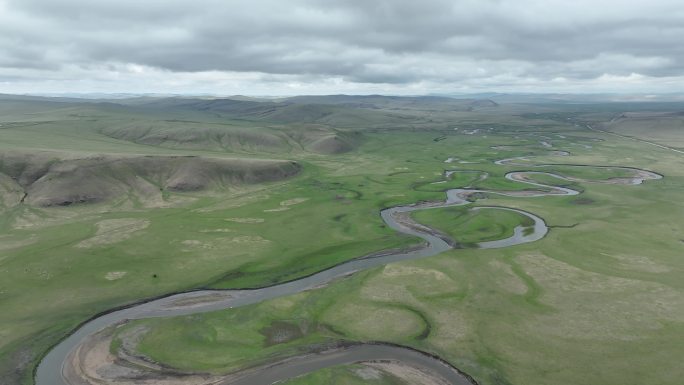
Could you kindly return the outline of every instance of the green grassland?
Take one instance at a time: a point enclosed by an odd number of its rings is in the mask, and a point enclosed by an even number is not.
[[[580,179],[591,180],[604,180],[612,178],[621,178],[634,176],[635,174],[633,170],[616,168],[605,167],[590,168],[592,167],[580,167],[569,165],[552,165],[554,166],[542,167],[538,170],[543,171],[551,167],[554,173],[563,176]]]
[[[503,250],[456,250],[438,257],[386,266],[331,285],[325,289],[266,302],[258,313],[263,317],[269,306],[278,308],[268,322],[293,320],[319,326],[314,333],[319,339],[379,340],[405,344],[439,354],[483,383],[624,383],[649,381],[676,384],[682,372],[672,367],[664,352],[676,355],[682,352],[676,336],[682,336],[681,292],[684,288],[678,278],[683,268],[680,258],[682,226],[677,219],[683,209],[673,207],[667,202],[675,198],[684,180],[668,163],[677,161],[674,156],[663,152],[657,162],[649,155],[639,160],[657,170],[669,169],[668,178],[639,186],[585,185],[584,196],[523,199],[493,197],[489,203],[518,207],[537,213],[548,221],[553,229],[548,237],[539,242]],[[162,360],[161,352],[174,351],[168,340],[193,337],[190,333],[171,327],[183,320],[179,319],[139,321],[154,329],[155,343],[144,344],[147,356]],[[246,308],[195,316],[192,327],[196,328],[207,320],[250,311]],[[308,381],[346,368],[335,368],[315,373],[293,381]],[[229,323],[213,321],[212,325],[220,324],[223,336],[233,335]],[[609,164],[614,154],[604,154],[597,164]],[[212,370],[235,368],[234,362],[226,362]],[[215,340],[227,350],[236,345],[228,341]],[[266,336],[257,335],[255,346],[264,343]],[[424,339],[425,319],[429,324],[429,335]],[[387,319],[398,324],[389,328]]]
[[[556,177],[552,175],[540,174],[526,174],[527,179],[533,182],[542,184],[550,186],[557,186],[571,188],[577,191],[583,191],[583,188],[577,183],[572,182]]]
[[[680,155],[645,144],[592,131],[565,122],[572,113],[521,115],[531,109],[542,112],[550,107],[513,106],[445,112],[352,110],[336,105],[322,109],[296,103],[265,115],[213,106],[212,114],[189,107],[137,106],[38,102],[0,103],[0,152],[44,154],[63,160],[105,154],[110,157],[191,155],[204,158],[296,160],[303,168],[296,176],[270,182],[221,184],[202,191],[159,191],[161,205],[145,206],[137,192],[98,203],[47,208],[3,199],[0,226],[0,373],[10,383],[31,383],[31,371],[41,354],[82,321],[110,308],[169,293],[201,287],[227,288],[258,287],[294,279],[374,251],[413,245],[418,241],[385,228],[378,211],[394,205],[443,199],[445,189],[468,186],[505,190],[532,188],[502,177],[525,166],[492,164],[496,159],[534,155],[530,164],[555,163],[642,167],[666,175],[665,179],[636,186],[573,183],[583,194],[575,197],[509,198],[493,195],[480,204],[521,208],[543,217],[552,229],[544,240],[503,250],[456,250],[423,260],[394,264],[357,274],[319,289],[246,307],[193,316],[135,321],[149,329],[138,349],[147,356],[176,368],[222,372],[338,340],[395,342],[436,353],[485,384],[606,383],[676,383],[683,375],[671,358],[683,355],[681,339],[684,334],[683,270],[684,209],[678,204],[684,182]],[[515,213],[455,208],[418,212],[415,217],[467,243],[506,237],[521,220]],[[323,370],[288,382],[300,385],[333,378],[342,383],[400,383],[388,376],[361,382],[354,366]],[[551,166],[536,169],[584,179],[602,179],[625,176],[622,170]],[[553,156],[537,142],[540,129],[567,137],[553,140],[554,149],[571,151],[571,157]],[[287,341],[269,342],[269,330],[280,327],[295,330]],[[567,186],[567,181],[535,175],[534,180]],[[442,184],[444,170],[475,170],[456,174]],[[443,163],[449,156],[472,163]],[[510,143],[515,147],[501,151],[490,147]],[[462,129],[479,129],[479,134],[463,134]],[[572,144],[591,143],[591,149]]]
[[[446,233],[460,245],[464,247],[475,247],[477,243],[482,242],[507,238],[513,235],[514,228],[518,226],[527,227],[535,225],[532,219],[519,213],[510,211],[485,209],[477,210],[470,210],[465,207],[452,207],[448,208],[418,211],[413,213],[413,217],[419,222]]]
[[[419,191],[442,192],[450,189],[467,187],[472,185],[480,179],[480,177],[487,174],[482,172],[473,170],[461,170],[452,174],[447,178],[440,176],[436,176],[434,181],[416,182],[413,188]]]
[[[308,338],[387,341],[412,346],[438,354],[486,384],[605,383],[627,383],[647,381],[662,384],[676,384],[682,374],[667,357],[680,355],[683,321],[680,273],[684,267],[680,258],[682,226],[677,219],[682,210],[667,203],[677,195],[684,178],[675,174],[670,178],[637,186],[589,185],[585,194],[593,202],[586,205],[575,204],[578,197],[550,197],[530,199],[494,198],[496,204],[515,206],[537,213],[546,219],[552,227],[550,235],[538,242],[501,250],[455,250],[433,258],[390,265],[357,275],[319,290],[265,302],[252,307],[192,316],[193,332],[177,327],[191,317],[137,321],[153,329],[154,340],[143,340],[141,350],[150,357],[169,363],[187,363],[187,357],[210,355],[201,342],[197,351],[174,354],[178,340],[187,347],[204,326],[214,336],[211,356],[244,348],[230,340],[235,327],[243,328],[250,314],[259,314],[252,333],[255,339],[252,346],[264,346],[266,336],[255,333],[269,323],[295,321],[300,324],[317,325],[308,336],[283,344],[282,354],[287,355],[295,342],[305,348]],[[227,360],[211,370],[230,370],[237,363]],[[240,323],[222,322],[236,316]],[[271,345],[268,357],[278,356]],[[329,375],[324,371],[309,377]]]

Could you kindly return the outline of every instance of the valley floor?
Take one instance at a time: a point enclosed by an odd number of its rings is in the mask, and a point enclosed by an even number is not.
[[[0,228],[0,384],[32,384],[36,366],[46,352],[86,320],[114,308],[186,290],[266,287],[299,279],[359,257],[375,255],[384,250],[416,250],[424,241],[392,230],[379,215],[387,207],[444,200],[447,189],[511,191],[513,196],[485,193],[471,194],[472,205],[416,211],[408,220],[430,228],[456,248],[431,257],[381,265],[296,293],[244,306],[196,314],[134,320],[107,331],[109,339],[99,347],[102,357],[125,357],[133,370],[149,370],[181,379],[177,383],[202,383],[252,367],[349,344],[386,343],[434,355],[483,384],[679,384],[684,372],[675,358],[684,354],[684,258],[684,206],[680,204],[684,183],[684,160],[674,151],[587,128],[565,118],[517,117],[457,130],[370,130],[360,135],[339,133],[348,149],[324,153],[318,128],[310,141],[284,136],[269,126],[250,148],[244,136],[220,148],[190,148],[161,143],[143,144],[140,136],[130,137],[131,124],[105,134],[80,123],[49,130],[50,145],[40,145],[41,125],[19,120],[0,129],[2,214]],[[325,368],[287,380],[286,384],[441,384],[422,369],[393,361],[361,362]],[[517,228],[530,228],[530,218],[504,210],[469,210],[474,206],[510,207],[542,217],[550,231],[541,240],[498,249],[477,248],[478,244],[512,236]],[[99,196],[98,201],[49,204],[35,197],[65,197],[76,182],[94,179],[87,196]],[[665,177],[631,185],[631,177],[643,175],[633,168],[653,171]],[[178,164],[178,156],[189,156],[203,166],[186,170]],[[555,186],[580,192],[576,195],[548,194]],[[138,167],[146,167],[145,183],[137,181]],[[191,188],[177,188],[180,179],[199,184]],[[525,174],[506,179],[505,174],[520,171],[546,172]],[[156,158],[141,166],[137,158],[152,155]],[[96,195],[104,182],[109,194]]]

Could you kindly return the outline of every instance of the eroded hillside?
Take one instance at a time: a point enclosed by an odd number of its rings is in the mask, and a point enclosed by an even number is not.
[[[125,156],[103,155],[84,157],[69,157],[64,155],[45,153],[34,154],[20,153],[0,154],[0,185],[3,204],[8,208],[23,202],[37,207],[66,206],[75,204],[98,203],[132,198],[146,207],[164,206],[164,194],[171,192],[192,192],[224,189],[241,185],[277,181],[296,175],[302,168],[297,162],[281,160],[235,159],[225,159],[189,156]]]

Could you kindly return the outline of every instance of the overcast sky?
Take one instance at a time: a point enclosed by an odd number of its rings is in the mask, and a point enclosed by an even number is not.
[[[416,94],[459,92],[631,92],[648,93],[684,91],[684,2],[678,0],[261,0],[0,0],[0,93],[94,92],[247,94],[258,95],[357,93]]]

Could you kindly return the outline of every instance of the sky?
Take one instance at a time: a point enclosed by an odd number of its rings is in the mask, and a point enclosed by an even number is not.
[[[677,0],[250,0],[0,0],[0,93],[157,93],[225,95],[362,94],[419,94],[505,92],[536,93],[667,93],[684,91],[684,4]]]

